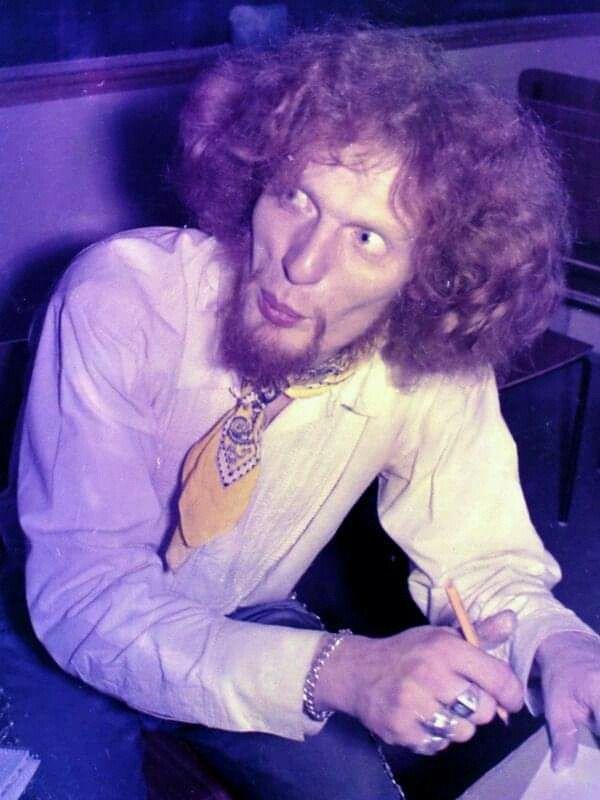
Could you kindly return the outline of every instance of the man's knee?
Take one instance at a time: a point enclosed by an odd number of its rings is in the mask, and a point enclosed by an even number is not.
[[[200,751],[201,755],[229,785],[251,800],[263,800],[267,797],[279,800],[368,800],[376,796],[380,800],[396,800],[403,795],[394,781],[376,742],[365,728],[357,721],[344,715],[337,714],[332,717],[319,734],[298,742],[267,734],[255,733],[234,733],[186,725],[181,734]]]

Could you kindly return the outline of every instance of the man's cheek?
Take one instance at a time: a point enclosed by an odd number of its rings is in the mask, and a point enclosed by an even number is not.
[[[265,236],[262,236],[257,239],[255,239],[253,248],[251,268],[252,275],[261,272],[272,260],[272,256],[273,250]]]

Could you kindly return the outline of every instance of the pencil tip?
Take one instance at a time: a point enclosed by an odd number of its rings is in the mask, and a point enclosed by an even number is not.
[[[497,713],[500,719],[501,719],[505,726],[509,726],[509,715],[507,711],[503,708],[497,708]]]

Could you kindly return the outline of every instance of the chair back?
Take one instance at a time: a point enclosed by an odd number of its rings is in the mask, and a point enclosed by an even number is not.
[[[518,90],[521,101],[539,116],[546,125],[561,152],[564,175],[574,203],[578,240],[600,246],[600,81],[541,69],[528,69],[520,74]]]

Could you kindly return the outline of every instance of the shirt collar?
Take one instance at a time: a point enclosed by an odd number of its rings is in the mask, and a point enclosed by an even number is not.
[[[390,389],[394,388],[391,381],[388,368],[379,352],[375,352],[367,361],[360,365],[354,374],[348,380],[336,387],[329,393],[327,414],[332,414],[337,403],[360,415],[370,417],[376,417],[383,413],[390,395]]]
[[[380,354],[376,353],[358,367],[355,373],[345,381],[332,387],[326,394],[297,401],[307,408],[309,405],[322,408],[325,402],[325,412],[328,416],[333,414],[336,407],[340,405],[357,414],[368,417],[376,417],[385,412],[390,400],[390,391],[394,392],[395,388],[391,380],[389,369]],[[201,383],[204,389],[230,389],[233,402],[241,387],[241,380],[234,371],[217,367],[213,370],[208,371]]]

